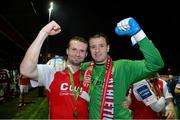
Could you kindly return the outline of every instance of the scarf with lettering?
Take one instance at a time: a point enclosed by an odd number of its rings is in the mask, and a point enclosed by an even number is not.
[[[107,94],[108,96],[110,90],[113,95],[113,81],[112,66],[112,59],[109,55],[106,61],[106,70],[104,79],[104,83],[101,103],[100,112],[100,119],[108,118],[112,119],[114,118],[113,113],[114,115],[113,107],[114,109],[114,103],[113,98],[111,99],[105,99],[108,98]],[[89,80],[91,80],[92,75],[92,71],[95,64],[93,63],[95,62],[91,62],[88,67],[86,71],[85,72],[84,79],[88,81]],[[105,104],[107,103],[113,103],[111,104]]]

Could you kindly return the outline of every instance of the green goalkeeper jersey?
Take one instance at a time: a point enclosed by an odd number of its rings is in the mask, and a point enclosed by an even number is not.
[[[159,52],[150,40],[146,37],[138,43],[141,51],[145,59],[141,60],[131,60],[125,59],[113,61],[113,94],[114,104],[113,109],[114,119],[131,119],[131,113],[127,109],[122,107],[121,104],[125,99],[127,91],[130,85],[147,77],[155,73],[161,69],[164,65],[163,61]],[[99,119],[100,117],[100,108],[102,99],[103,87],[105,72],[105,65],[96,65],[95,63],[95,65],[92,72],[90,91],[89,115],[90,120],[91,119]],[[88,67],[89,63],[89,62],[82,64],[82,69],[84,70]],[[96,82],[96,84],[92,83]]]

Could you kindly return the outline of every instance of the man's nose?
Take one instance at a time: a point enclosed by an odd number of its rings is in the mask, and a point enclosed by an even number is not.
[[[80,56],[80,51],[76,51],[76,56]]]
[[[100,50],[99,46],[98,48],[97,46],[95,49],[95,52],[99,52]]]

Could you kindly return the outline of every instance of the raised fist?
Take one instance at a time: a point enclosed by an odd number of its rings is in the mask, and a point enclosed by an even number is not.
[[[124,35],[132,36],[139,32],[141,29],[139,25],[134,18],[130,17],[128,18],[126,18],[122,20],[118,23],[117,22],[117,27],[115,29],[116,34],[121,36]]]
[[[61,32],[61,27],[54,21],[49,22],[46,26],[43,27],[41,31],[47,33],[49,35],[55,35]]]

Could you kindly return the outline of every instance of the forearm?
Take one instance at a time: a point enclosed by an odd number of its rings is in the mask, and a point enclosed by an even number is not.
[[[156,72],[158,71],[164,67],[164,63],[162,58],[158,50],[150,40],[146,37],[138,43],[140,47],[141,52],[142,51],[145,61],[145,65],[146,69],[150,72]]]
[[[40,53],[41,48],[47,36],[47,33],[42,31],[40,31],[38,35],[34,41],[28,49],[26,53],[22,62],[21,61],[20,70],[21,74],[28,77],[33,79],[37,78],[37,65]]]

